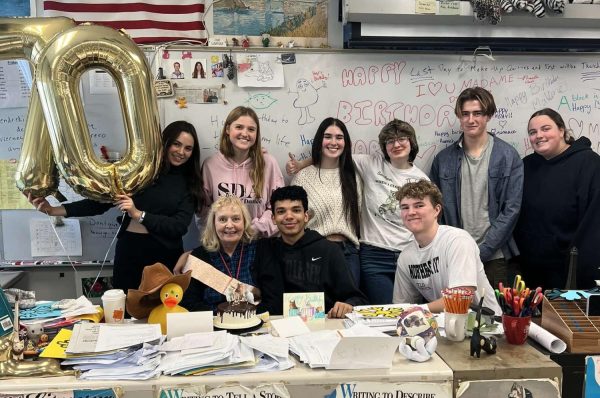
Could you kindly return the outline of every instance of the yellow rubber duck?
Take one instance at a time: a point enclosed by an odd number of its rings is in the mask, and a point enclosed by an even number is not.
[[[172,283],[168,283],[161,288],[160,293],[160,298],[163,304],[156,307],[152,310],[148,318],[148,323],[159,324],[161,325],[161,331],[163,335],[167,335],[167,313],[177,313],[188,312],[188,310],[178,305],[183,296],[183,289],[178,284]]]

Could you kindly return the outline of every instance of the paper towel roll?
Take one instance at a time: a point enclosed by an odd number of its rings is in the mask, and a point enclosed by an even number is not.
[[[561,353],[565,351],[567,347],[566,343],[543,328],[532,322],[530,325],[528,336],[536,341],[545,348],[551,352],[557,354]]]

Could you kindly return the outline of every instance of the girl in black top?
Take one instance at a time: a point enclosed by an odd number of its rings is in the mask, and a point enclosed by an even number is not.
[[[79,217],[102,214],[115,205],[123,212],[123,217],[118,217],[121,223],[115,253],[113,275],[113,286],[118,289],[139,288],[143,267],[160,261],[172,270],[183,251],[182,238],[186,233],[195,211],[204,204],[204,197],[199,146],[196,131],[193,125],[184,121],[177,121],[167,125],[162,134],[162,142],[164,150],[159,173],[153,184],[132,196],[118,195],[114,204],[102,203],[87,199],[55,207],[51,206],[45,198],[35,198],[29,195],[29,201],[40,211],[52,216]]]

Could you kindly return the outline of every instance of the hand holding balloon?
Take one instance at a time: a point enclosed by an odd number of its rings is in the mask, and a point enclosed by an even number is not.
[[[27,197],[29,202],[39,211],[46,214],[50,216],[66,216],[66,209],[62,206],[53,207],[44,197],[33,197],[31,193],[28,193]]]
[[[115,205],[118,206],[119,210],[123,212],[127,212],[130,217],[135,220],[139,220],[141,216],[142,212],[137,209],[131,197],[126,195],[117,195]]]

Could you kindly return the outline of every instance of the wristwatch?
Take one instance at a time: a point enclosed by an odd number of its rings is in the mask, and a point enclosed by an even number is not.
[[[142,211],[141,215],[138,220],[139,223],[142,224],[143,224],[143,223],[146,213],[145,211]]]

